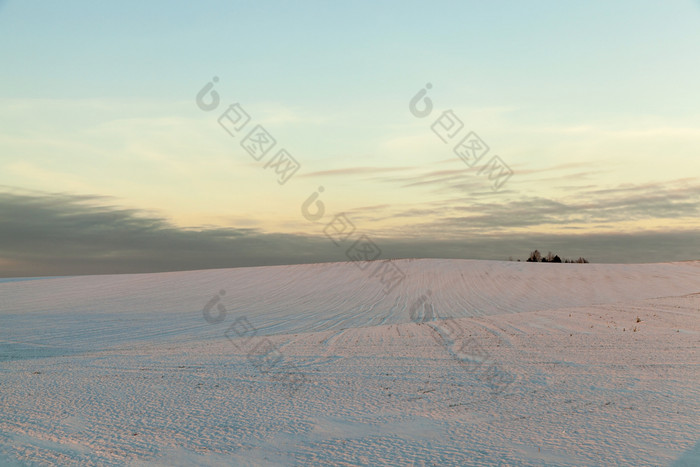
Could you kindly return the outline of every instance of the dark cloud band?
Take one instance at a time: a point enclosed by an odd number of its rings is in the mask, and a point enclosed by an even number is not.
[[[253,229],[214,228],[194,230],[180,228],[160,218],[146,216],[141,211],[111,206],[109,198],[58,194],[0,192],[0,277],[14,277],[149,272],[338,261],[346,261],[345,249],[336,246],[325,237],[266,233]],[[699,231],[690,232],[587,235],[488,235],[488,225],[483,225],[485,233],[469,235],[459,239],[443,240],[427,238],[435,232],[426,232],[427,237],[410,240],[394,238],[372,238],[382,250],[382,258],[428,257],[441,258],[506,259],[510,256],[523,259],[535,248],[545,251],[551,250],[567,257],[583,256],[594,262],[650,262],[700,259]]]

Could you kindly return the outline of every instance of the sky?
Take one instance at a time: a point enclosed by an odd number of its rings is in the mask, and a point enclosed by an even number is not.
[[[0,0],[0,277],[119,273],[411,257],[494,259],[525,258],[535,249],[593,261],[629,263],[700,259],[700,2],[687,0],[649,1],[415,2],[411,1],[65,2]]]

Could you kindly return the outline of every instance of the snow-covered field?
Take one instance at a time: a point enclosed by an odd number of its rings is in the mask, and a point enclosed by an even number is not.
[[[148,274],[0,280],[0,465],[320,465],[700,465],[700,262],[627,265],[585,264],[549,264],[456,260],[394,260],[406,277],[389,292],[372,264],[363,270],[352,263],[341,263]]]

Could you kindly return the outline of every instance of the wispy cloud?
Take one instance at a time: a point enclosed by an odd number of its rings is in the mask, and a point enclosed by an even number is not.
[[[405,171],[413,169],[415,167],[350,167],[346,168],[335,169],[312,172],[300,175],[300,178],[304,177],[306,178],[323,177],[347,176],[364,175],[376,175],[382,173],[392,173]]]
[[[623,223],[646,221],[652,225],[669,220],[686,224],[685,229],[700,229],[700,183],[692,179],[662,183],[652,183],[635,186],[621,186],[605,189],[587,187],[560,199],[529,195],[514,195],[493,200],[476,196],[468,201],[453,198],[431,202],[424,208],[398,209],[391,215],[396,218],[413,219],[422,219],[404,230],[405,234],[412,231],[416,235],[426,231],[439,231],[444,234],[485,234],[525,228],[532,232],[543,232],[554,226],[588,226],[588,231],[593,230],[591,226],[609,226],[621,229]]]

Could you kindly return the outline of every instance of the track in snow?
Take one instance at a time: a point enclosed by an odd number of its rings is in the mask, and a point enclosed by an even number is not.
[[[698,461],[700,454],[700,262],[626,265],[570,265],[454,260],[396,260],[406,277],[391,293],[385,294],[377,278],[349,263],[251,268],[134,275],[74,277],[0,282],[0,461],[45,464],[121,464],[125,460],[139,465],[336,463],[379,464],[566,465],[620,463],[655,465]],[[223,335],[236,318],[245,317],[258,333],[246,346],[272,342],[283,358],[272,371],[263,372],[249,360],[240,339],[229,340]],[[466,367],[460,357],[465,339],[477,344],[486,362],[513,376],[513,383],[498,392],[481,368]],[[226,314],[224,321],[212,324],[203,319],[202,308],[222,290]],[[304,373],[303,387],[291,396],[277,378],[285,367]],[[412,323],[409,313],[419,297],[429,292],[429,314]]]

